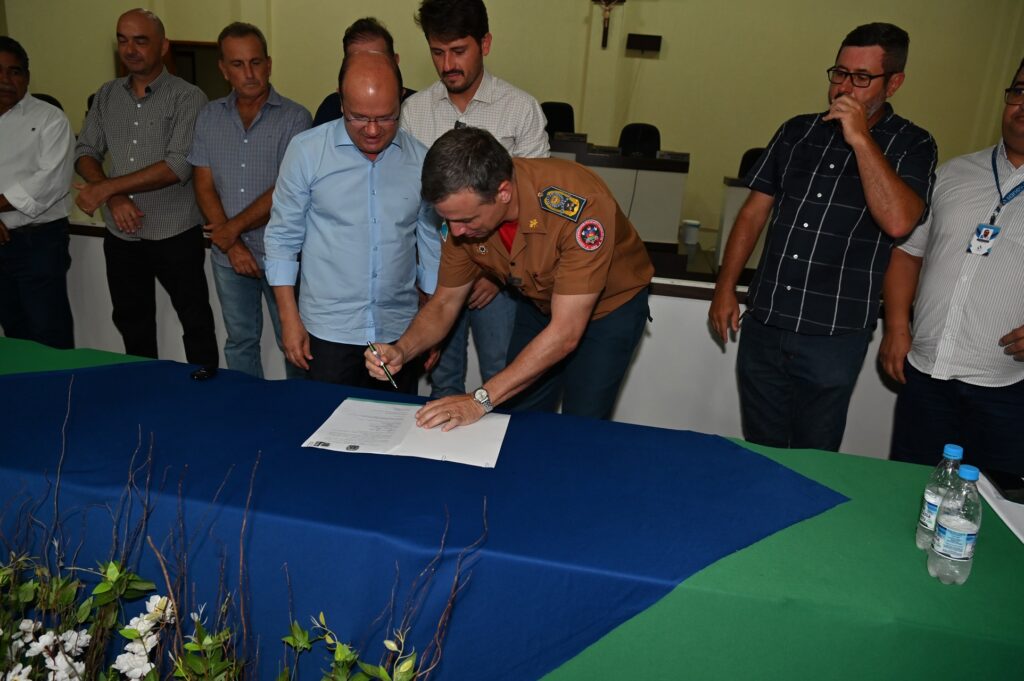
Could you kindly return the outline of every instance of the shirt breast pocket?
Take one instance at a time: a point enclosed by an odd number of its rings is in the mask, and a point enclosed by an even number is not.
[[[147,129],[152,139],[166,140],[171,132],[173,121],[173,113],[168,114],[155,117],[148,121]]]

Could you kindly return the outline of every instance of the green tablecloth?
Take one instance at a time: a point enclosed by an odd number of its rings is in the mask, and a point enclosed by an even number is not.
[[[924,554],[913,545],[920,494],[930,470],[925,467],[815,451],[751,448],[848,496],[852,501],[780,532],[718,562],[685,581],[657,604],[625,623],[545,678],[551,681],[575,681],[609,679],[962,679],[1024,679],[1024,547],[986,504],[972,575],[964,586],[945,586],[927,575]],[[59,351],[20,341],[0,338],[0,373],[72,368],[138,360],[113,353],[90,350]]]

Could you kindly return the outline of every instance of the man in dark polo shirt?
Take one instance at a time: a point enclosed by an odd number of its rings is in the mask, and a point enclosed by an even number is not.
[[[428,428],[442,425],[444,430],[473,423],[501,403],[515,410],[555,410],[561,397],[562,413],[608,418],[648,316],[647,288],[654,271],[639,235],[598,176],[582,166],[562,159],[514,159],[494,137],[482,129],[469,127],[450,130],[435,142],[424,161],[422,195],[443,219],[441,264],[436,292],[395,345],[377,345],[379,356],[366,352],[366,366],[377,379],[385,380],[382,362],[393,372],[446,337],[478,277],[483,273],[520,290],[521,296],[508,355],[509,365],[472,393],[445,397],[427,404],[417,415],[417,424]]]
[[[748,311],[738,345],[737,368],[744,437],[751,442],[780,447],[838,449],[842,441],[850,398],[878,315],[881,285],[894,241],[909,234],[925,217],[936,164],[936,145],[929,133],[895,114],[887,101],[902,85],[909,42],[906,32],[892,24],[874,23],[858,27],[845,37],[829,75],[828,111],[795,117],[783,124],[744,181],[751,190],[730,235],[709,313],[710,325],[724,341],[740,328],[740,315],[735,292],[736,282],[767,220],[772,217],[762,258],[747,298]]]

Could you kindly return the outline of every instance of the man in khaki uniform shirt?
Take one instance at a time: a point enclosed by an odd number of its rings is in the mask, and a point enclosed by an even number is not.
[[[654,271],[640,237],[599,177],[581,165],[558,159],[513,159],[489,133],[474,127],[450,130],[433,145],[424,162],[422,194],[444,220],[441,265],[436,293],[395,345],[382,344],[366,355],[367,367],[376,378],[386,379],[381,363],[394,372],[445,337],[481,271],[518,289],[522,293],[508,356],[510,365],[471,394],[452,396],[428,403],[417,415],[417,423],[425,428],[443,425],[444,430],[474,422],[500,403],[516,410],[555,410],[561,398],[563,413],[608,419],[648,315],[647,288]]]

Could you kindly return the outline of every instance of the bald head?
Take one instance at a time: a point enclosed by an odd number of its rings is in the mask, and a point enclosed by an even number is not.
[[[401,91],[401,76],[396,62],[392,56],[384,52],[370,51],[358,51],[345,56],[339,74],[339,91],[343,100],[350,89],[375,90],[394,88],[394,96],[399,99]]]
[[[375,159],[393,140],[397,132],[397,123],[400,107],[401,80],[395,60],[388,54],[377,52],[358,52],[345,56],[339,76],[341,101],[346,130],[357,148],[370,159]]]
[[[163,23],[157,14],[147,9],[141,8],[136,8],[127,11],[120,16],[118,23],[120,24],[121,20],[131,15],[142,19],[151,23],[155,31],[155,35],[161,40],[165,38],[165,28]]]
[[[159,75],[163,69],[162,59],[169,49],[169,44],[165,37],[163,24],[154,13],[143,9],[133,9],[121,15],[117,24],[117,49],[122,62],[132,79],[142,83],[148,83]]]

